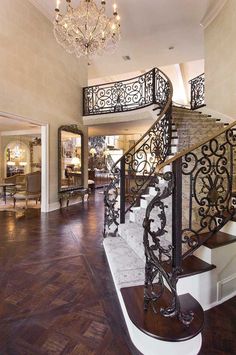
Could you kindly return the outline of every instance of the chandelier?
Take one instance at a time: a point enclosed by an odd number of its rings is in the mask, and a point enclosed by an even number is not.
[[[20,159],[22,155],[23,155],[25,151],[22,149],[21,149],[19,144],[15,144],[17,145],[11,150],[11,154],[14,160],[15,159]]]
[[[81,0],[79,6],[74,9],[71,5],[71,0],[66,0],[67,5],[65,14],[61,14],[59,8],[60,0],[57,0],[57,8],[55,9],[54,34],[57,41],[68,53],[73,53],[78,57],[85,55],[89,57],[93,56],[97,54],[101,54],[106,50],[114,51],[120,39],[120,17],[118,13],[116,4],[113,5],[113,15],[110,19],[105,13],[106,0],[102,0],[100,7],[96,4],[95,0]]]

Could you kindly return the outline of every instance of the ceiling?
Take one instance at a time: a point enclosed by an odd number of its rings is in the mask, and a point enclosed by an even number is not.
[[[203,29],[200,25],[202,18],[207,15],[220,0],[136,0],[116,0],[121,18],[122,39],[116,52],[111,55],[107,54],[90,60],[89,71],[89,78],[104,77],[104,76],[131,72],[138,70],[143,70],[157,66],[161,66],[201,59],[204,57],[203,44]],[[54,18],[54,9],[56,6],[56,0],[28,0],[34,5],[51,20]],[[107,0],[107,11],[112,8],[113,0]],[[129,55],[132,59],[129,61],[124,61],[122,56]],[[76,6],[80,0],[72,0],[72,6]],[[61,0],[62,8],[66,1]],[[171,51],[168,47],[174,47]]]
[[[93,136],[101,136],[106,135],[104,136],[115,135],[139,134],[141,135],[149,129],[154,122],[153,119],[145,119],[143,120],[133,121],[118,123],[109,123],[96,125],[92,125],[88,127],[88,134],[90,137]]]
[[[33,124],[28,122],[15,119],[2,116],[0,116],[0,132],[13,131],[20,131],[36,129],[37,128],[38,130],[39,127]]]

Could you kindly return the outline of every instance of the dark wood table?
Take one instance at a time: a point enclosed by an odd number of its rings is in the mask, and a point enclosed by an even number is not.
[[[58,193],[59,197],[60,207],[61,209],[63,206],[63,200],[66,200],[66,204],[67,208],[69,205],[69,201],[71,198],[75,198],[79,196],[81,197],[82,201],[83,202],[84,202],[84,198],[87,193],[89,199],[89,189],[87,188],[78,188],[73,190],[68,190],[62,191]]]
[[[6,205],[6,193],[7,187],[13,187],[17,185],[13,183],[1,183],[0,186],[3,190],[3,195],[2,193],[3,199],[5,202]]]

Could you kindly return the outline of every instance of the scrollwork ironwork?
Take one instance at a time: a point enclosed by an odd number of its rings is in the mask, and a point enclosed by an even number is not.
[[[146,260],[145,271],[144,304],[145,310],[150,305],[155,313],[157,313],[156,303],[164,291],[164,283],[167,284],[173,296],[173,301],[167,309],[160,309],[160,313],[167,317],[175,316],[187,327],[193,319],[194,315],[191,311],[185,313],[181,312],[176,286],[181,272],[183,261],[188,257],[225,225],[228,220],[235,214],[236,201],[233,192],[233,178],[236,174],[234,170],[235,152],[236,145],[235,130],[232,125],[229,129],[225,129],[213,138],[186,153],[176,157],[172,163],[172,172],[158,175],[155,179],[156,195],[148,205],[144,222],[144,243]],[[172,218],[167,214],[169,204],[172,204]],[[169,243],[163,244],[166,235]],[[172,197],[172,202],[166,200]],[[172,225],[172,232],[169,231]]]
[[[191,109],[194,110],[199,108],[205,106],[205,77],[204,73],[200,75],[189,81],[189,82],[191,86]]]
[[[146,107],[153,104],[157,104],[163,107],[167,102],[170,89],[170,85],[165,76],[159,69],[155,68],[137,77],[131,79],[105,84],[86,87],[83,89],[84,105],[84,116],[99,115],[104,114],[130,111]]]
[[[162,119],[159,121],[149,130],[144,138],[136,144],[135,148],[125,154],[125,167],[127,184],[126,185],[126,198],[127,204],[126,213],[137,201],[137,197],[141,191],[143,191],[150,184],[150,180],[154,173],[157,165],[163,162],[169,153],[171,137],[171,107],[169,109]]]
[[[207,233],[208,239],[228,221],[234,212],[234,203],[232,199],[233,158],[233,149],[235,145],[235,135],[233,130],[229,129],[217,137],[210,140],[198,148],[183,156],[182,161],[182,167],[183,183],[185,187],[185,194],[188,201],[189,216],[185,215],[183,222],[182,240],[184,248],[184,259],[207,240],[201,236]]]
[[[118,167],[113,167],[112,170],[112,174],[111,181],[108,187],[105,189],[104,194],[104,233],[103,231],[104,237],[108,235],[109,234],[111,234],[115,236],[117,232],[119,223],[119,210],[120,212],[119,203],[119,193],[120,175],[120,171]]]
[[[134,88],[142,83],[145,87],[144,93],[148,93],[148,100],[144,99],[144,105],[151,102],[157,103],[160,110],[159,114],[159,118],[144,135],[140,138],[138,142],[125,153],[122,158],[117,161],[112,170],[113,174],[111,181],[105,192],[105,218],[104,237],[112,229],[116,230],[119,223],[118,219],[124,220],[124,215],[129,211],[131,207],[135,205],[141,194],[151,183],[157,165],[165,160],[170,150],[171,134],[171,127],[172,107],[171,103],[172,93],[172,85],[168,78],[159,69],[155,69],[139,77],[127,91],[134,93]],[[135,104],[139,101],[139,94],[136,95]],[[155,85],[152,84],[155,77]],[[156,90],[153,94],[153,89]]]
[[[150,303],[154,313],[157,313],[156,303],[164,292],[164,279],[167,284],[173,296],[171,304],[166,308],[161,308],[160,313],[166,317],[177,317],[184,325],[188,326],[193,319],[193,312],[190,311],[186,313],[181,311],[180,304],[176,288],[179,273],[181,271],[179,267],[173,268],[170,265],[170,271],[166,271],[166,267],[163,265],[171,264],[172,258],[172,244],[166,241],[164,237],[167,232],[166,228],[167,224],[166,211],[168,207],[165,203],[166,199],[171,196],[174,186],[174,176],[172,172],[167,172],[167,173],[157,175],[155,179],[156,195],[149,204],[146,210],[145,218],[143,223],[144,231],[143,241],[145,250],[146,261],[145,270],[144,305],[146,311]],[[155,226],[153,215],[158,218],[159,224]],[[160,178],[165,183],[160,186]]]

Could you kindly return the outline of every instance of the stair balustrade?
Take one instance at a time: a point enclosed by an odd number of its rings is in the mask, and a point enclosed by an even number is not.
[[[162,71],[156,68],[155,68],[141,75],[131,79],[91,86],[83,88],[83,115],[86,116],[98,115],[115,113],[131,111],[146,107],[155,104],[160,104],[161,108],[167,101],[169,96],[171,84],[169,80]]]
[[[189,149],[184,150],[158,166],[157,173],[153,182],[155,186],[156,194],[147,207],[143,224],[144,234],[143,238],[146,258],[145,275],[145,289],[144,298],[145,310],[151,305],[155,312],[156,301],[163,295],[166,284],[173,295],[173,301],[168,307],[160,311],[164,317],[176,317],[188,327],[194,317],[193,311],[181,312],[179,298],[177,294],[177,283],[182,271],[182,263],[202,245],[215,235],[234,215],[236,202],[233,191],[234,187],[236,148],[236,120],[226,128],[222,129],[216,134]],[[171,208],[171,213],[167,210]]]
[[[105,210],[104,227],[104,236],[111,232],[116,233],[119,223],[125,223],[125,215],[137,202],[139,197],[151,182],[157,165],[164,162],[170,151],[171,133],[172,97],[173,90],[171,82],[163,72],[156,68],[136,78],[119,82],[84,88],[84,115],[90,115],[129,111],[139,109],[151,105],[155,105],[157,119],[147,132],[118,160],[112,168],[112,176],[111,181],[104,193]]]
[[[194,78],[189,81],[191,88],[191,100],[190,105],[192,110],[195,110],[205,106],[205,75],[204,73]]]

